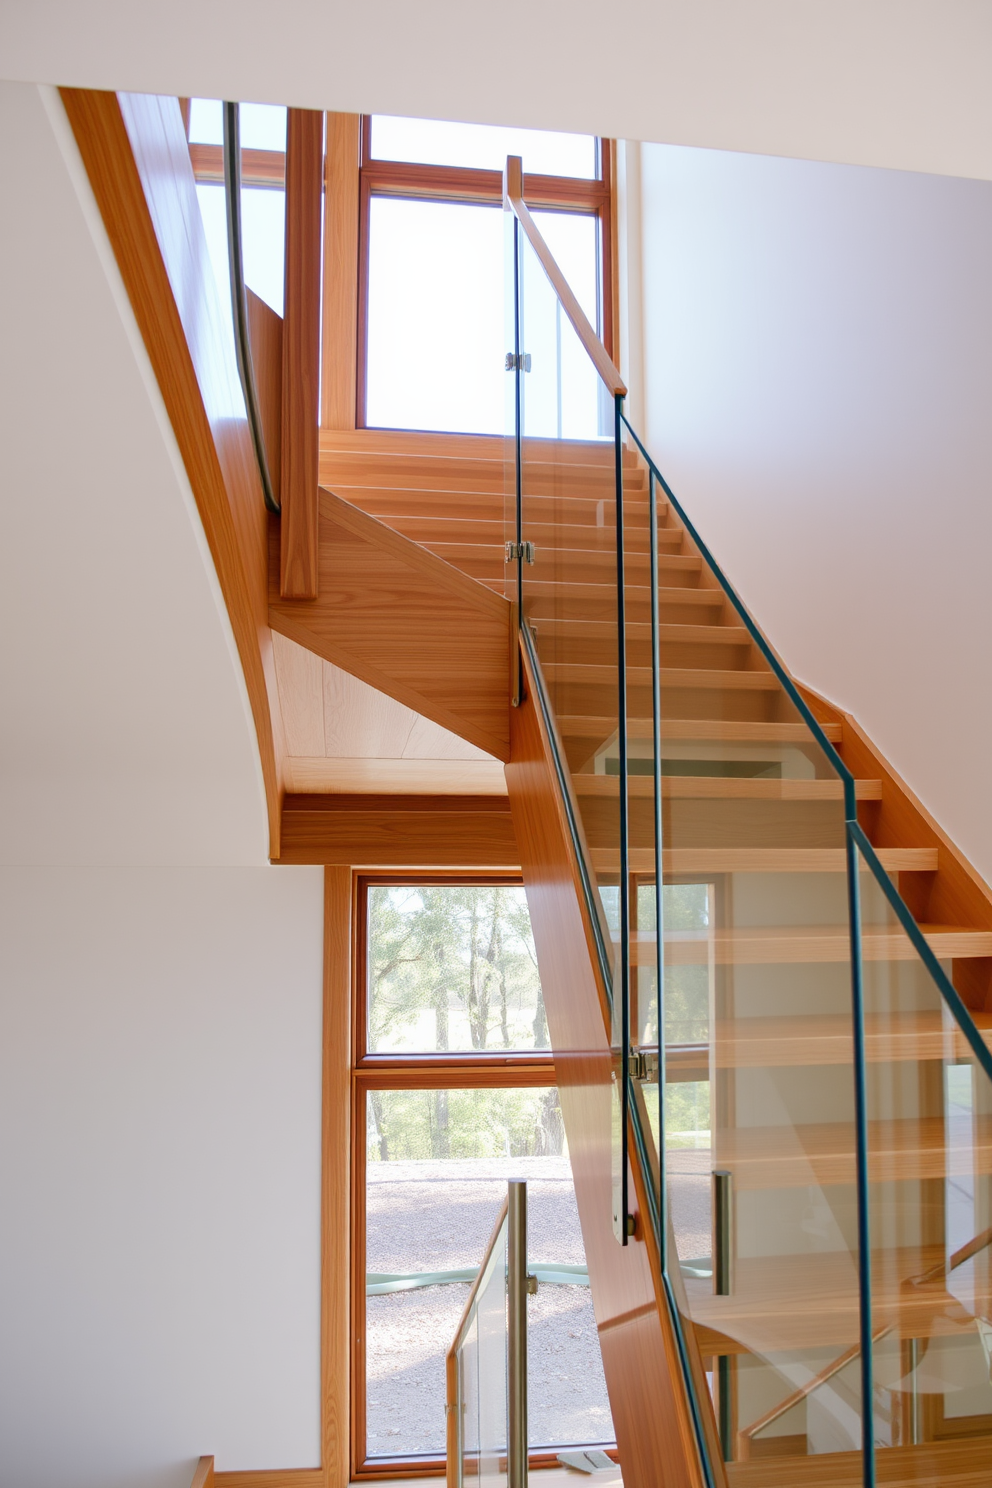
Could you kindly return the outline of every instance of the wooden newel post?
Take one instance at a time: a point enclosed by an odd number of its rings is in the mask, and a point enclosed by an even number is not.
[[[316,599],[318,591],[318,465],[322,200],[324,133],[324,114],[320,111],[291,109],[287,110],[285,279],[282,386],[281,515],[280,592],[284,599]]]

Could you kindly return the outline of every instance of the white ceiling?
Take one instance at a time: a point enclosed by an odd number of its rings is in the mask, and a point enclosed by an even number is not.
[[[487,5],[454,0],[214,0],[141,0],[5,0],[0,9],[0,74],[12,78],[90,87],[233,98],[353,111],[399,113],[580,131],[629,138],[992,179],[992,4],[987,0],[628,0],[621,8],[592,0],[507,0]]]
[[[0,337],[3,359],[0,436],[2,534],[0,549],[0,862],[7,864],[264,863],[267,835],[261,776],[245,690],[220,592],[170,427],[57,96],[32,86],[0,83],[0,199],[4,204],[0,251]]]

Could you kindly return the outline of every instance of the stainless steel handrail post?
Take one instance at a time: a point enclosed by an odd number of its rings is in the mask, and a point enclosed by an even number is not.
[[[527,1250],[526,1181],[508,1180],[507,1303],[508,1322],[507,1341],[507,1488],[527,1488],[528,1478],[527,1355]]]

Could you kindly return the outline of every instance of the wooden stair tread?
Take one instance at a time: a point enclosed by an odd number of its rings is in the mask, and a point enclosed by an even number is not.
[[[855,1182],[855,1127],[852,1121],[774,1127],[721,1129],[714,1165],[732,1171],[736,1189],[755,1189]],[[992,1174],[992,1117],[986,1116],[976,1118],[968,1148],[948,1148],[945,1121],[940,1117],[877,1121],[869,1122],[868,1137],[870,1177],[876,1182],[906,1179],[943,1178],[951,1175]]]
[[[850,931],[846,925],[745,927],[707,931],[665,930],[665,964],[670,966],[707,964],[711,956],[717,965],[804,964],[814,962],[847,962],[850,957]],[[938,959],[992,957],[992,931],[922,924],[918,927]],[[902,929],[865,925],[862,929],[862,953],[865,961],[914,961],[918,955]],[[631,957],[633,964],[653,964],[655,957],[655,933],[643,931],[632,936]],[[733,1030],[727,1030],[737,1047],[744,1047],[740,1021]],[[902,1028],[902,1018],[893,1023]]]
[[[746,722],[730,720],[690,719],[671,719],[663,716],[661,723],[662,739],[706,742],[795,743],[816,742],[805,723]],[[561,737],[608,738],[617,732],[616,718],[575,715],[561,715],[557,721]],[[632,738],[653,738],[653,726],[650,720],[633,719],[628,721],[628,736]],[[824,725],[824,733],[830,742],[841,743],[842,727],[836,724]]]
[[[850,1014],[818,1014],[806,1016],[739,1019],[733,1024],[718,1022],[714,1050],[716,1066],[725,1069],[847,1064],[852,1062],[853,1047]],[[961,1031],[945,1023],[939,1010],[902,1015],[896,1020],[868,1013],[865,1020],[866,1056],[873,1063],[974,1057]],[[673,1045],[665,1052],[670,1076],[680,1068],[693,1069],[708,1065],[708,1045]],[[992,1047],[992,1014],[973,1012],[971,1016],[985,1043]]]
[[[843,801],[845,787],[839,779],[741,778],[715,776],[667,775],[662,778],[662,796],[674,799],[738,799],[800,801]],[[619,778],[614,775],[577,773],[571,776],[577,796],[619,798]],[[654,798],[654,780],[649,776],[636,775],[628,778],[628,797]],[[855,788],[857,800],[881,800],[882,784],[880,780],[855,780]]]
[[[714,1296],[709,1281],[685,1278],[691,1317],[703,1355],[721,1351],[769,1354],[817,1346],[850,1347],[858,1341],[857,1271],[853,1256],[844,1250],[737,1259],[732,1296]],[[946,1261],[942,1246],[890,1248],[873,1255],[873,1312],[876,1328],[891,1327],[904,1337],[921,1338],[959,1335],[963,1328],[973,1329],[972,1316],[948,1290],[944,1278],[913,1284]],[[976,1311],[982,1312],[992,1304],[992,1281],[987,1268],[975,1268]]]
[[[710,645],[747,646],[753,642],[744,626],[713,624],[709,625],[662,622],[659,626],[659,637],[662,642],[698,643]],[[539,634],[542,639],[548,635],[568,641],[599,640],[616,640],[617,626],[606,621],[558,619],[551,618],[541,623]],[[652,630],[650,622],[628,622],[626,628],[628,639],[650,641]]]
[[[724,873],[846,873],[846,851],[842,848],[718,848],[663,848],[663,872],[675,875],[704,875]],[[932,847],[878,848],[877,855],[886,871],[891,874],[905,872],[935,872],[938,865],[938,850]],[[619,870],[619,853],[610,849],[594,848],[590,854],[594,871],[602,875]],[[632,849],[630,855],[631,871],[640,874],[653,874],[655,865],[653,849]]]
[[[782,690],[782,684],[772,671],[753,671],[726,669],[690,668],[669,668],[661,667],[661,688],[672,688],[741,691],[778,692]],[[616,668],[606,664],[559,662],[541,662],[548,680],[560,680],[576,683],[607,684],[616,680]],[[651,686],[651,667],[627,666],[628,685]]]
[[[905,1447],[879,1448],[876,1455],[877,1481],[886,1488],[985,1488],[989,1481],[992,1450],[988,1437]],[[763,1457],[744,1462],[725,1464],[729,1488],[860,1488],[863,1481],[861,1454],[854,1451],[803,1456]]]

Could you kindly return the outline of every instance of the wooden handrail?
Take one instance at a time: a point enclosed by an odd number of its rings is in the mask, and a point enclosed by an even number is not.
[[[627,389],[617,369],[574,295],[523,199],[522,157],[508,156],[504,176],[504,205],[514,213],[539,259],[565,313],[602,380],[613,396],[625,396]]]

